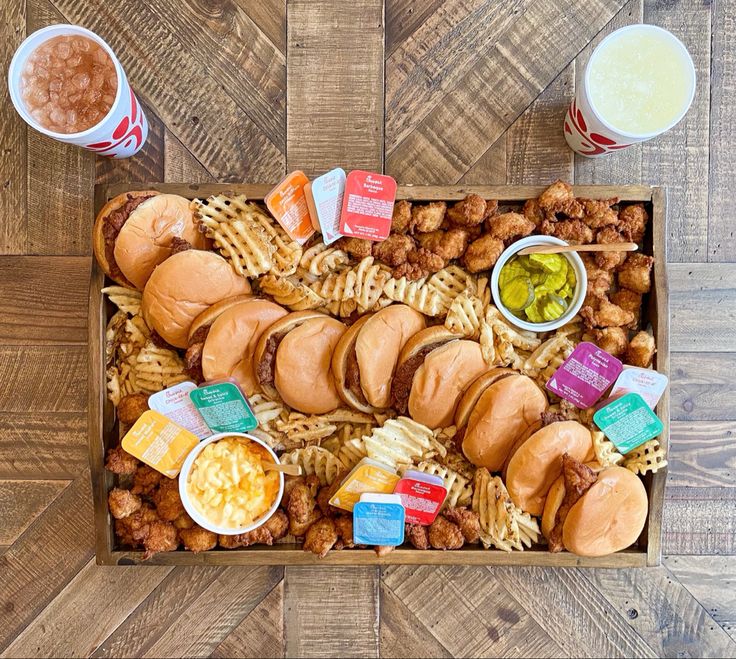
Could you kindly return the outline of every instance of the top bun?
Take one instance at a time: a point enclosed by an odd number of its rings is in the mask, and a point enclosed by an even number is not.
[[[414,420],[431,428],[440,428],[452,425],[456,407],[464,391],[473,380],[489,368],[484,360],[478,343],[470,340],[453,340],[430,351],[414,374],[408,405],[409,414]]]
[[[178,195],[170,194],[159,194],[144,201],[133,210],[120,230],[114,245],[114,258],[123,274],[138,290],[142,290],[155,267],[171,255],[171,243],[173,238],[179,238],[187,241],[196,249],[207,249],[209,242],[195,225],[189,200]]]
[[[259,389],[254,370],[254,351],[262,332],[279,319],[287,315],[287,311],[282,307],[272,302],[259,299],[241,300],[231,305],[217,316],[210,326],[202,351],[202,370],[205,380],[214,380],[227,377],[233,377],[249,397]]]
[[[484,467],[493,473],[501,470],[510,452],[520,436],[524,434],[531,425],[539,421],[542,413],[547,409],[548,404],[546,396],[538,386],[528,376],[517,374],[504,374],[482,392],[469,417],[462,445],[463,452],[469,461],[477,466]]]
[[[592,449],[592,439],[590,431],[583,425],[575,421],[561,421],[545,426],[530,436],[518,449],[508,463],[506,485],[510,496],[514,503],[528,513],[538,516],[543,514],[546,496],[555,481],[562,473],[562,457],[565,453],[579,462],[585,462]]]
[[[563,526],[563,541],[565,548],[578,555],[594,557],[606,555],[623,550],[635,543],[644,528],[648,511],[648,502],[646,490],[640,478],[626,468],[613,466],[600,471],[597,480],[591,487],[572,507],[568,513]]]
[[[279,343],[276,353],[274,376],[275,387],[282,398],[290,407],[307,414],[320,414],[329,412],[339,407],[340,401],[331,370],[331,362],[334,349],[347,328],[342,322],[325,315],[317,318],[308,319],[287,333]]]
[[[142,299],[142,311],[146,323],[168,343],[178,348],[186,348],[188,343],[188,333],[193,320],[208,307],[225,298],[250,292],[250,285],[246,279],[237,275],[228,262],[214,252],[197,250],[188,250],[172,255],[156,268],[144,288]]]

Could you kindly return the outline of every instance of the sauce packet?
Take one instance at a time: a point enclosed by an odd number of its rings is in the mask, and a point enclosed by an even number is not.
[[[303,244],[315,233],[304,192],[304,186],[310,181],[302,171],[297,170],[288,175],[267,195],[264,200],[268,209],[290,237],[299,243]]]
[[[430,526],[435,519],[447,495],[447,490],[442,479],[438,477],[411,470],[407,470],[394,489],[394,493],[399,495],[405,510],[406,523]]]
[[[610,398],[617,398],[627,393],[632,392],[640,394],[651,408],[654,409],[662,396],[668,384],[668,380],[667,376],[650,369],[646,369],[630,366],[624,366],[623,370],[616,381],[610,394]]]
[[[621,373],[623,366],[620,360],[589,342],[581,342],[576,346],[571,354],[555,372],[546,384],[546,389],[570,402],[580,409],[587,409],[595,404]]]
[[[189,393],[198,387],[194,382],[186,381],[153,394],[149,397],[148,402],[149,407],[196,435],[200,440],[205,439],[213,434],[201,415],[190,399]]]
[[[211,383],[206,383],[189,392],[190,399],[213,433],[232,432],[247,432],[257,427],[258,422],[250,407],[249,403],[238,385],[230,381],[219,381]]]
[[[123,438],[121,444],[123,449],[149,466],[170,478],[176,478],[187,456],[199,442],[199,438],[187,430],[181,427],[155,410],[148,410],[137,420]]]
[[[342,482],[339,488],[329,501],[331,505],[351,512],[358,501],[363,493],[379,493],[392,494],[400,478],[392,468],[377,461],[366,457],[361,460],[349,473]]]
[[[366,545],[397,546],[404,542],[404,534],[405,512],[399,495],[365,493],[355,505],[353,513],[353,540],[355,544]]]
[[[596,425],[616,447],[620,453],[625,454],[661,434],[663,430],[663,424],[639,393],[627,393],[595,412],[593,419]]]
[[[344,170],[340,168],[336,168],[317,178],[304,188],[314,228],[322,234],[324,244],[329,245],[341,237],[339,225],[346,183],[346,176]]]
[[[340,233],[344,236],[354,237],[377,241],[385,240],[390,233],[393,210],[397,187],[396,181],[390,176],[359,170],[353,170],[347,176],[339,227]]]

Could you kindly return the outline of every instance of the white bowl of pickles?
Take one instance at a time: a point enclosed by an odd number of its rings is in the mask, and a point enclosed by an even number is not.
[[[587,274],[582,260],[576,252],[556,254],[534,254],[521,256],[517,253],[527,247],[541,245],[568,245],[565,241],[551,236],[533,235],[515,242],[502,253],[492,270],[491,291],[495,305],[507,320],[519,328],[536,332],[547,332],[561,327],[577,314],[583,304],[587,288]]]

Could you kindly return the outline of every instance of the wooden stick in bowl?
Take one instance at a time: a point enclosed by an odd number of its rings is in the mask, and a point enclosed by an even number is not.
[[[262,462],[262,464],[264,471],[278,471],[290,476],[302,476],[302,469],[300,465],[292,464],[282,464]]]
[[[555,245],[549,244],[532,246],[524,248],[518,252],[518,255],[541,254],[554,254],[568,252],[617,252],[624,251],[628,252],[638,250],[638,244],[631,242],[625,243],[596,244],[578,245]]]

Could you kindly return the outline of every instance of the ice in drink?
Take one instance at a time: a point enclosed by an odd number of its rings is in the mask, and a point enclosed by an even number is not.
[[[47,130],[63,134],[79,133],[96,125],[105,117],[114,103],[118,82],[114,64],[106,51],[94,41],[82,35],[64,35],[49,39],[33,50],[23,66],[21,77],[21,97],[31,117]]]

